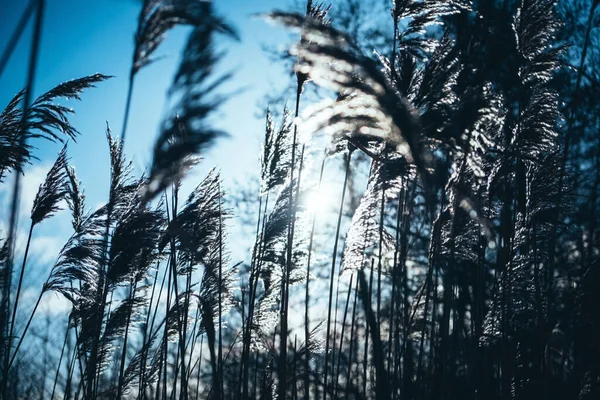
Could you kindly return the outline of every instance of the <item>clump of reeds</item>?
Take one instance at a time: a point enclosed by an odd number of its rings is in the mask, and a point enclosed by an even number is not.
[[[299,32],[299,39],[289,54],[294,57],[295,101],[292,112],[285,107],[278,123],[267,109],[263,149],[260,155],[257,221],[247,265],[233,264],[229,251],[238,241],[227,234],[232,213],[220,174],[213,169],[184,199],[181,182],[199,161],[199,154],[225,133],[214,128],[211,118],[226,99],[217,90],[232,74],[215,72],[221,56],[213,50],[216,33],[235,38],[235,31],[215,15],[211,2],[182,0],[144,0],[139,16],[122,132],[115,138],[107,125],[110,179],[106,203],[89,210],[81,184],[63,146],[37,193],[30,215],[29,233],[20,268],[13,268],[20,178],[26,164],[34,161],[34,140],[74,141],[78,133],[68,120],[71,110],[53,102],[60,97],[73,97],[109,77],[97,74],[61,84],[33,101],[29,87],[18,93],[0,114],[0,180],[15,173],[8,234],[0,248],[0,320],[1,398],[23,396],[20,367],[31,358],[22,345],[32,340],[40,303],[53,292],[71,302],[54,375],[50,398],[250,399],[347,398],[408,399],[553,398],[547,382],[564,398],[591,398],[598,393],[598,319],[593,310],[598,248],[595,220],[576,241],[562,224],[579,201],[568,184],[569,135],[576,128],[572,111],[561,144],[560,93],[552,86],[564,48],[554,43],[558,25],[552,0],[495,2],[395,0],[387,18],[393,37],[373,55],[363,53],[360,46],[335,27],[334,8],[308,0],[303,14],[273,12],[266,17]],[[168,30],[178,25],[189,25],[191,32],[169,94],[174,103],[161,124],[148,173],[136,177],[124,150],[135,76],[152,58]],[[58,255],[27,319],[21,323],[24,278],[32,273],[28,263],[34,228],[60,211],[66,202],[74,229]],[[337,160],[342,162],[336,211],[329,221],[305,205],[306,194],[321,185]],[[588,23],[575,86],[579,91],[598,0],[589,6]],[[39,0],[25,14],[37,16],[30,65],[35,68],[44,2]],[[308,105],[303,94],[309,84],[327,88],[334,98]],[[595,176],[584,207],[596,218],[598,180]],[[581,142],[579,152],[599,145]],[[326,141],[309,139],[324,130]],[[42,373],[42,398],[46,386],[46,372]],[[490,44],[506,41],[497,51]]]

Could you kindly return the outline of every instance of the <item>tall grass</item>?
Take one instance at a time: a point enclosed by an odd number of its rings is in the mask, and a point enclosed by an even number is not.
[[[596,0],[574,17],[556,12],[553,1],[488,2],[395,0],[380,23],[388,25],[391,37],[375,30],[385,44],[371,55],[335,26],[336,9],[309,1],[303,14],[275,11],[265,17],[299,34],[290,52],[295,70],[293,113],[284,107],[280,121],[267,109],[260,165],[256,220],[252,222],[254,242],[245,262],[235,263],[229,252],[239,243],[230,229],[235,213],[219,173],[214,169],[186,196],[181,185],[204,151],[225,133],[214,128],[212,118],[226,99],[219,92],[222,83],[236,75],[218,72],[221,55],[213,49],[216,34],[236,38],[236,32],[214,13],[211,2],[144,0],[139,14],[121,134],[115,138],[107,125],[110,178],[106,204],[91,210],[64,146],[36,194],[22,260],[15,253],[21,173],[34,158],[33,142],[74,140],[78,133],[69,121],[71,110],[55,103],[60,97],[73,97],[110,77],[98,74],[64,83],[31,101],[44,1],[31,2],[23,18],[36,17],[27,88],[17,94],[0,114],[0,177],[17,176],[10,190],[9,230],[0,250],[2,399],[39,398],[242,399],[298,398],[419,399],[597,398],[599,393],[597,296],[598,237],[597,232],[598,103],[592,94],[597,42],[593,38]],[[188,25],[191,31],[169,93],[175,104],[161,123],[147,175],[135,176],[124,147],[136,73],[153,61],[152,57],[167,32],[176,25]],[[66,203],[74,230],[59,253],[32,309],[24,312],[24,283],[31,272],[32,239],[38,226],[60,211]],[[52,362],[48,356],[49,335],[42,339],[46,357],[34,357],[23,344],[38,345],[39,307],[50,293],[64,297],[71,306]],[[576,72],[566,71],[560,17],[569,23],[586,20]],[[335,190],[327,194],[336,210],[318,210],[306,200],[314,190],[322,194],[327,180],[336,180]],[[581,162],[582,188],[572,186],[576,162]],[[317,102],[305,92],[310,86],[328,98]],[[12,38],[0,64],[3,68],[14,46]],[[12,37],[21,36],[21,22]]]

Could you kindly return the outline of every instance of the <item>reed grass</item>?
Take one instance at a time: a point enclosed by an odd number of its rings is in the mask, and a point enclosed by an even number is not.
[[[346,10],[308,1],[302,13],[275,11],[265,17],[299,34],[289,53],[294,65],[294,112],[284,107],[278,122],[271,108],[266,111],[264,141],[260,157],[256,220],[251,223],[255,242],[246,260],[236,264],[229,252],[239,244],[230,227],[236,212],[219,171],[211,170],[185,197],[181,183],[215,141],[226,134],[212,125],[227,98],[219,90],[236,73],[219,73],[221,54],[214,49],[217,35],[237,39],[236,31],[215,13],[212,2],[181,0],[144,0],[138,17],[122,129],[116,138],[107,127],[110,178],[107,202],[91,210],[64,145],[36,194],[20,269],[14,269],[20,184],[25,165],[35,161],[34,143],[74,141],[79,133],[69,122],[72,110],[56,103],[61,97],[79,98],[81,92],[109,78],[101,73],[66,82],[32,99],[45,1],[35,0],[28,5],[0,60],[1,74],[28,19],[35,17],[27,87],[12,98],[0,115],[0,182],[11,173],[17,178],[10,186],[9,230],[0,250],[1,398],[123,399],[302,399],[317,398],[392,399],[591,399],[599,397],[600,322],[596,311],[598,274],[598,102],[593,93],[598,43],[594,23],[599,2],[592,0],[582,7],[545,0],[497,2],[395,0],[380,23],[389,25],[390,38],[381,30],[372,32],[386,44],[366,55],[359,43],[336,27],[336,13],[353,12],[351,0]],[[175,102],[162,121],[147,174],[136,176],[124,149],[136,73],[150,65],[167,32],[179,24],[190,27],[184,54],[168,94]],[[30,313],[23,313],[24,283],[30,275],[37,226],[61,211],[67,204],[73,230],[57,257]],[[71,305],[58,336],[55,359],[49,360],[49,327],[41,345],[36,337],[41,302],[50,295],[63,296]],[[304,199],[331,177],[342,190],[326,194],[338,206],[333,213],[312,209]],[[582,27],[578,69],[570,71],[562,35],[578,23]],[[323,87],[326,99],[314,103],[304,90]],[[30,354],[43,345],[45,357]]]

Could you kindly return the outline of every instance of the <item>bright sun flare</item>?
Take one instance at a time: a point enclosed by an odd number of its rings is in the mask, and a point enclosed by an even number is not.
[[[321,214],[329,209],[333,204],[333,199],[335,199],[335,193],[331,185],[323,183],[320,188],[316,187],[308,193],[306,203],[307,210],[311,213]]]

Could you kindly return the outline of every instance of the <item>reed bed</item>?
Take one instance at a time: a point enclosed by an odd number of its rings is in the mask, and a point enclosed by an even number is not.
[[[208,1],[143,0],[138,19],[122,128],[118,136],[106,125],[110,178],[107,202],[92,210],[68,156],[79,133],[69,120],[72,110],[59,104],[60,98],[72,98],[112,77],[97,74],[65,82],[34,99],[29,89],[35,77],[45,0],[31,0],[0,61],[0,75],[28,20],[34,21],[27,87],[13,97],[0,114],[0,182],[11,189],[8,228],[0,244],[0,399],[272,399],[596,399],[600,394],[600,315],[597,311],[600,251],[598,239],[598,78],[597,1],[548,1],[393,0],[380,23],[389,25],[390,36],[376,30],[368,41],[341,31],[335,19],[363,9],[353,0],[330,5],[308,1],[301,13],[274,11],[261,18],[295,31],[295,42],[285,57],[294,61],[293,97],[286,105],[273,104],[265,113],[265,130],[259,165],[253,245],[242,261],[230,256],[238,243],[231,228],[236,211],[218,171],[213,169],[187,195],[181,184],[211,145],[224,135],[211,121],[227,98],[221,89],[224,82],[235,83],[235,72],[218,72],[223,53],[215,50],[215,40],[239,37]],[[124,150],[136,74],[149,65],[167,33],[176,26],[187,26],[190,33],[169,93],[172,105],[161,124],[147,173],[136,175]],[[72,230],[40,288],[31,310],[24,310],[24,279],[32,274],[30,247],[38,226],[62,211],[71,213]],[[45,141],[65,143],[34,198],[23,255],[16,253],[18,209],[23,167],[36,161],[33,144]],[[65,298],[70,306],[52,353],[50,334],[37,334],[45,319],[39,305],[52,294]],[[43,357],[24,351],[23,342],[38,347]],[[307,88],[317,88],[322,100],[306,95]],[[337,181],[327,192],[324,177],[334,176]],[[323,203],[334,204],[335,210],[322,214]],[[365,46],[373,42],[384,43],[365,53]]]

